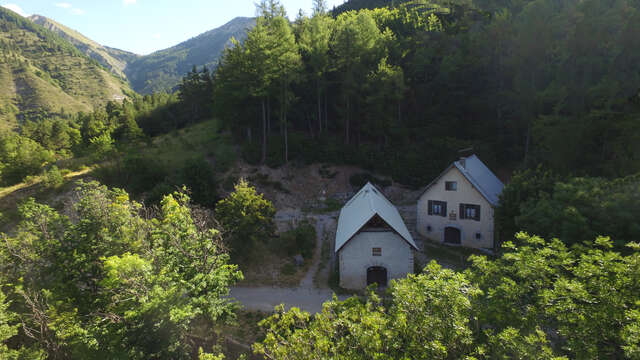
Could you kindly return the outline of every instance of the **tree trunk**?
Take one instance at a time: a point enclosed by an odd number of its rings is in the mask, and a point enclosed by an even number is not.
[[[263,136],[262,149],[261,160],[261,164],[263,164],[266,162],[267,142],[267,120],[266,109],[265,98],[263,98],[262,101],[262,114],[263,122],[262,120],[263,126]]]
[[[325,90],[324,97],[324,112],[325,122],[324,120],[325,126],[325,132],[328,132],[328,106],[327,93]]]
[[[320,79],[317,79],[317,100],[318,112],[319,136],[322,132],[322,115],[321,98]]]
[[[288,162],[288,132],[287,115],[285,110],[284,115],[284,130],[285,150],[285,164],[289,163]]]
[[[347,111],[345,125],[345,144],[349,145],[349,140],[350,132],[349,134],[350,118],[350,98],[351,97],[347,96]]]
[[[314,127],[313,120],[312,116],[309,116],[305,115],[306,120],[310,136],[313,140],[314,136]]]
[[[267,133],[270,134],[271,132],[271,107],[270,96],[268,96],[267,99]]]

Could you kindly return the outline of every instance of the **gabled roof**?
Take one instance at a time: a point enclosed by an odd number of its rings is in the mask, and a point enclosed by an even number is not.
[[[491,205],[498,206],[499,196],[505,186],[486,165],[474,154],[469,157],[454,162],[433,181],[428,185],[422,193],[421,196],[445,174],[452,168],[456,167],[465,177],[481,194]]]
[[[364,187],[345,204],[340,213],[336,235],[335,252],[337,252],[372,218],[377,214],[382,219],[406,241],[415,249],[418,249],[413,239],[399,213],[395,206],[385,198],[380,191],[368,182]]]

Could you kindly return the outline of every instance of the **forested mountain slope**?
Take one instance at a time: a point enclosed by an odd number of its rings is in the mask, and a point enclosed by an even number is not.
[[[242,46],[226,51],[214,78],[216,114],[248,145],[245,153],[255,161],[275,165],[292,159],[316,162],[348,162],[390,174],[399,182],[423,187],[456,157],[458,150],[470,147],[493,167],[503,166],[507,172],[513,168],[545,165],[563,174],[615,177],[640,172],[640,102],[638,98],[640,78],[640,9],[636,0],[601,0],[459,1],[455,2],[416,0],[395,3],[393,7],[348,11],[332,17],[320,12],[289,25],[277,19],[281,14],[268,14],[262,26],[256,26]],[[355,0],[344,5],[358,8]]]
[[[91,111],[96,105],[102,105],[111,100],[123,99],[131,90],[128,84],[111,74],[98,63],[83,54],[68,42],[52,32],[34,23],[7,9],[0,8],[0,128],[13,128],[19,119],[36,118],[40,115],[65,112]]]
[[[156,91],[171,91],[179,84],[183,76],[195,66],[199,67],[204,65],[210,68],[215,67],[221,54],[231,38],[242,39],[246,36],[246,30],[254,25],[254,18],[237,17],[221,27],[211,30],[170,48],[141,57],[129,63],[125,71],[133,89],[140,93],[146,94]]]
[[[126,79],[124,70],[128,63],[140,56],[126,51],[104,46],[88,38],[82,34],[59,23],[46,17],[38,15],[33,15],[28,18],[35,23],[44,27],[54,32],[71,43],[83,53],[96,60],[105,67],[115,74]]]

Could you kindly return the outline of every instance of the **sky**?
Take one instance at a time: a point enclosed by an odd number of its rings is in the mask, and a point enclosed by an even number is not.
[[[255,15],[255,0],[1,0],[0,5],[26,16],[36,14],[48,17],[79,32],[98,43],[143,55],[172,46],[207,31],[223,25],[235,17],[242,16],[250,17]],[[294,19],[300,9],[310,14],[313,0],[279,0],[285,7],[289,17]],[[329,8],[342,4],[345,0],[326,0]]]

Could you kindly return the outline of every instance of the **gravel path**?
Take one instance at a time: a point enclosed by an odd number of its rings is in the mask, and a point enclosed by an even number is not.
[[[273,311],[274,307],[280,304],[284,304],[286,308],[297,307],[308,312],[313,313],[320,312],[322,308],[322,303],[331,299],[333,295],[333,291],[329,287],[316,288],[314,284],[314,277],[318,271],[321,260],[321,253],[322,243],[325,239],[325,232],[333,230],[335,221],[331,215],[314,215],[316,232],[317,237],[314,253],[313,262],[297,288],[259,287],[235,287],[231,289],[230,297],[235,299],[241,303],[246,309],[264,311],[268,312]],[[344,300],[349,296],[338,296],[339,299]],[[329,266],[326,266],[322,271],[329,271]],[[328,238],[333,234],[329,234]]]
[[[252,288],[242,287],[236,287],[231,289],[230,296],[240,302],[246,309],[270,312],[274,310],[274,307],[280,304],[284,304],[286,309],[293,307],[297,307],[311,313],[316,313],[321,311],[323,302],[331,299],[334,292],[330,289],[285,288],[265,287]],[[341,295],[338,299],[345,300],[348,296]]]

